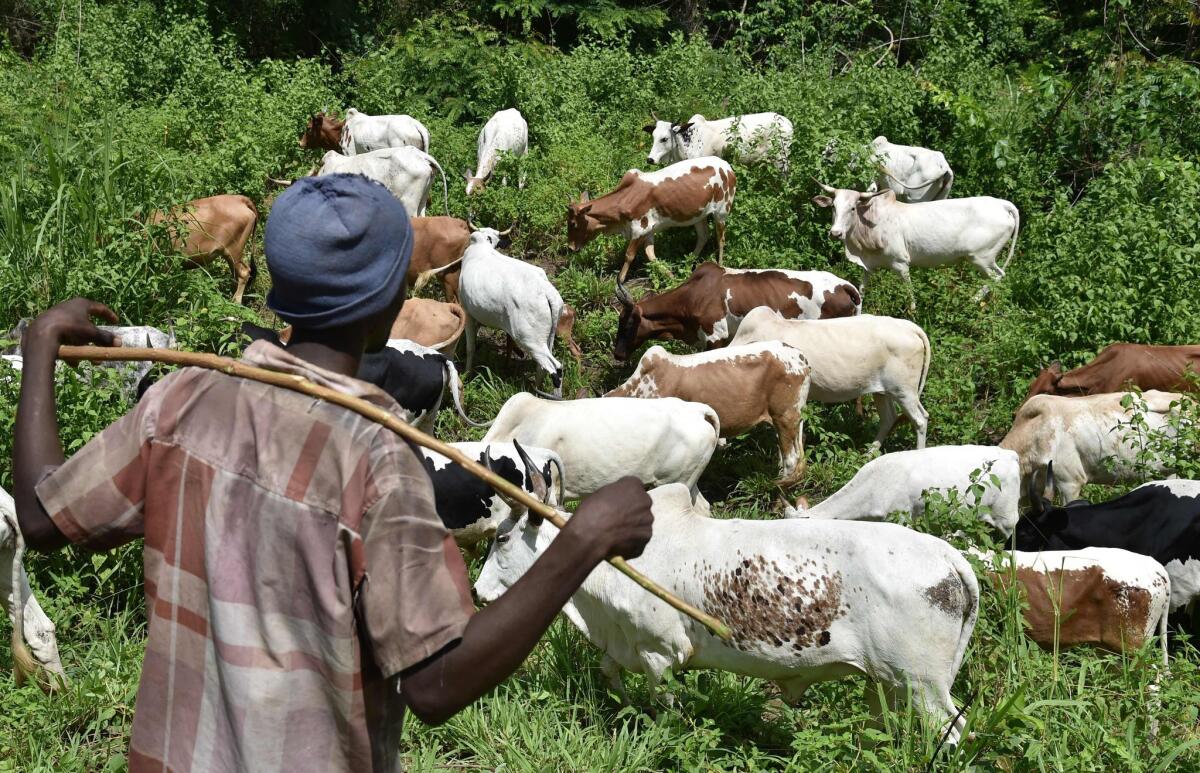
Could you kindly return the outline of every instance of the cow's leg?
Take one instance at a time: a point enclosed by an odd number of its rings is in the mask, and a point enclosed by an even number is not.
[[[906,287],[909,299],[909,314],[915,316],[916,310],[915,295],[911,281],[909,266],[906,261],[898,261],[893,264],[894,269],[900,276],[904,282]]]
[[[472,318],[468,314],[465,327],[466,349],[466,360],[463,372],[464,374],[470,372],[472,366],[475,348],[477,322]]]
[[[725,240],[726,224],[724,218],[714,218],[714,225],[717,237],[718,264],[723,266],[723,257]]]
[[[916,448],[920,450],[925,447],[929,414],[920,401],[919,396],[906,391],[896,396],[896,401],[904,414],[913,424],[916,432],[917,440]]]
[[[882,443],[887,438],[894,426],[897,419],[897,415],[892,397],[885,393],[875,393],[873,397],[876,409],[880,417],[880,423],[876,438],[871,447],[875,451],[881,450]]]
[[[619,697],[623,705],[630,705],[631,702],[627,691],[623,682],[623,669],[615,660],[606,654],[603,656],[600,668],[602,673],[606,678],[609,686]]]
[[[793,677],[795,678],[775,680],[775,683],[780,690],[784,702],[792,706],[796,706],[800,701],[806,691],[812,683],[806,679],[801,677]]]
[[[696,232],[696,244],[694,250],[694,254],[698,257],[702,252],[709,238],[707,218],[703,218],[695,224],[694,228]]]
[[[642,242],[642,238],[633,238],[628,242],[623,265],[618,276],[618,284],[624,283],[626,276],[631,265],[636,257],[638,250]],[[647,253],[648,259],[653,260],[653,248],[652,244],[647,244]]]
[[[458,303],[459,272],[456,270],[448,273],[443,273],[439,275],[446,300],[452,303]]]
[[[802,404],[794,403],[776,415],[772,415],[772,421],[778,436],[781,471],[780,486],[790,486],[799,481],[805,473],[803,434]]]
[[[236,304],[241,304],[243,295],[250,278],[251,271],[248,265],[242,260],[222,249],[214,252],[210,259],[214,259],[218,255],[225,260],[229,267],[236,286],[232,301]]]

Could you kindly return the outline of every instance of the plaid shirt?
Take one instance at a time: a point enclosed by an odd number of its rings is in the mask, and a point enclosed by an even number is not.
[[[58,528],[75,544],[103,550],[143,536],[148,639],[130,743],[130,770],[217,771],[398,770],[398,739],[404,712],[397,674],[460,638],[472,610],[462,558],[435,512],[431,484],[414,449],[387,429],[341,407],[287,390],[190,367],[173,373],[147,392],[135,410],[96,436],[70,460],[44,477],[36,491]],[[317,368],[266,342],[257,342],[246,351],[247,363],[304,376],[318,383],[396,410],[391,398],[368,384]]]

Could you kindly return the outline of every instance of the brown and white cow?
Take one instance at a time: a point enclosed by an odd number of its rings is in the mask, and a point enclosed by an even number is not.
[[[768,341],[695,354],[675,355],[658,346],[651,347],[642,357],[635,371],[624,383],[607,393],[605,397],[677,398],[709,405],[719,416],[721,437],[736,437],[761,423],[770,422],[778,435],[781,470],[781,485],[791,485],[803,476],[803,412],[810,386],[808,361],[799,350],[778,341]]]
[[[1050,650],[1089,645],[1119,653],[1138,650],[1155,635],[1159,635],[1164,665],[1167,659],[1167,621],[1171,591],[1170,578],[1165,568],[1151,557],[1116,548],[1090,547],[1076,550],[1020,551],[1005,552],[1013,561],[999,560],[993,555],[971,551],[993,565],[992,577],[1001,588],[1008,588],[1014,580],[1019,584],[1027,635],[1043,649]]]
[[[626,172],[615,190],[592,201],[585,191],[580,202],[568,205],[568,247],[575,252],[602,234],[620,233],[629,239],[618,281],[623,282],[639,248],[644,245],[647,259],[655,260],[653,237],[658,230],[694,225],[697,238],[694,254],[699,255],[708,240],[707,219],[712,216],[718,243],[718,263],[723,261],[725,222],[732,209],[736,190],[736,178],[731,166],[719,157],[708,156],[676,163],[657,171],[649,172],[633,169]]]
[[[167,213],[160,211],[153,212],[149,219],[151,225],[167,223],[172,247],[185,256],[184,268],[192,268],[204,266],[218,259],[224,259],[228,264],[237,284],[232,301],[240,304],[247,284],[253,280],[254,266],[252,259],[243,259],[247,244],[254,232],[258,218],[258,210],[250,199],[243,195],[223,194],[194,200]]]
[[[697,267],[686,282],[664,293],[647,296],[636,302],[619,286],[617,296],[623,307],[614,348],[615,359],[622,361],[646,341],[651,339],[682,340],[707,348],[723,346],[734,336],[743,317],[756,307],[765,306],[785,318],[821,319],[860,315],[862,298],[854,285],[829,272],[774,269],[739,270],[723,268],[712,262],[706,262]]]
[[[1179,391],[1196,391],[1200,371],[1200,345],[1163,346],[1128,343],[1114,343],[1106,347],[1089,363],[1064,373],[1060,362],[1056,361],[1042,371],[1032,383],[1026,396],[1026,400],[1038,394],[1050,394],[1062,396],[1076,396],[1124,391],[1136,386],[1142,390]]]
[[[449,266],[461,257],[470,240],[471,229],[467,221],[457,218],[445,216],[411,217],[414,236],[413,250],[407,274],[407,281],[410,288],[418,289],[416,283],[420,274],[450,266],[437,274],[447,300],[457,303],[461,265]]]

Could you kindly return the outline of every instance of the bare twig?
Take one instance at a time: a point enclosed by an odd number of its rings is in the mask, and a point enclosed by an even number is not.
[[[441,454],[487,483],[500,494],[518,502],[561,529],[567,524],[557,510],[467,456],[455,447],[417,430],[385,409],[361,399],[316,384],[300,376],[252,366],[240,361],[215,355],[164,349],[124,347],[62,346],[59,350],[59,358],[69,362],[87,361],[146,361],[205,368],[306,394],[339,405],[380,424],[412,442]],[[620,556],[608,560],[612,565],[646,590],[677,610],[699,622],[723,640],[730,640],[732,633],[728,626],[666,590],[630,566]]]

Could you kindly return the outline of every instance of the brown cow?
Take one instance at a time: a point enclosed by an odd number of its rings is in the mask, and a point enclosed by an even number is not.
[[[319,149],[343,152],[342,139],[345,123],[323,112],[319,112],[311,117],[309,122],[299,140],[299,147],[306,149]]]
[[[617,295],[623,307],[614,348],[615,359],[622,361],[649,339],[684,340],[705,348],[721,347],[733,337],[742,318],[754,308],[765,305],[786,318],[823,319],[858,315],[861,311],[861,296],[854,285],[828,272],[773,269],[747,270],[724,269],[711,261],[699,265],[687,281],[670,291],[645,297],[635,303],[621,286]]]
[[[1041,394],[1076,396],[1126,391],[1132,386],[1145,390],[1176,391],[1195,391],[1200,377],[1200,345],[1184,345],[1174,346],[1115,343],[1108,346],[1090,362],[1063,374],[1061,363],[1056,361],[1042,371],[1031,385],[1025,399]]]
[[[410,218],[414,233],[414,245],[407,276],[408,286],[419,291],[417,280],[420,274],[445,267],[459,259],[465,250],[470,239],[471,229],[467,221],[457,218],[444,216]],[[457,302],[461,263],[436,274],[442,285],[447,301]]]
[[[1167,655],[1166,627],[1171,591],[1170,577],[1162,565],[1151,557],[1115,548],[1090,547],[1076,550],[1027,552],[1013,551],[1003,554],[1012,558],[1011,568],[1006,562],[991,573],[1000,589],[1009,587],[1014,575],[1019,586],[1027,635],[1042,648],[1048,650],[1090,645],[1116,652],[1135,651],[1158,633],[1165,663]],[[973,553],[991,561],[991,554]]]
[[[445,303],[431,299],[411,298],[406,300],[397,318],[394,322],[389,335],[389,339],[407,339],[428,347],[436,348],[443,353],[449,355],[464,331],[466,322],[466,315],[461,306],[456,303]]]
[[[630,378],[604,396],[650,398],[677,397],[683,400],[707,404],[718,414],[721,437],[735,437],[761,423],[770,422],[777,431],[782,478],[779,485],[791,485],[803,477],[803,410],[810,390],[809,363],[799,350],[778,341],[765,341],[696,354],[673,355],[660,346],[651,347],[643,356]]]
[[[258,210],[250,199],[242,195],[225,194],[195,200],[171,210],[170,214],[159,211],[154,212],[149,219],[151,225],[168,222],[172,247],[185,256],[184,268],[204,266],[219,258],[227,262],[236,282],[233,301],[240,304],[246,287],[253,279],[255,268],[252,258],[243,259],[247,244],[254,232],[258,217]]]
[[[707,218],[712,217],[718,240],[718,264],[723,260],[726,219],[731,211],[736,190],[736,177],[727,162],[712,156],[682,161],[654,172],[645,172],[635,169],[627,171],[615,190],[592,201],[585,191],[580,202],[568,205],[568,247],[575,252],[602,234],[621,233],[629,240],[618,281],[623,282],[639,248],[644,245],[648,261],[655,260],[653,237],[657,230],[692,225],[696,232],[695,254],[699,255],[708,239]]]

